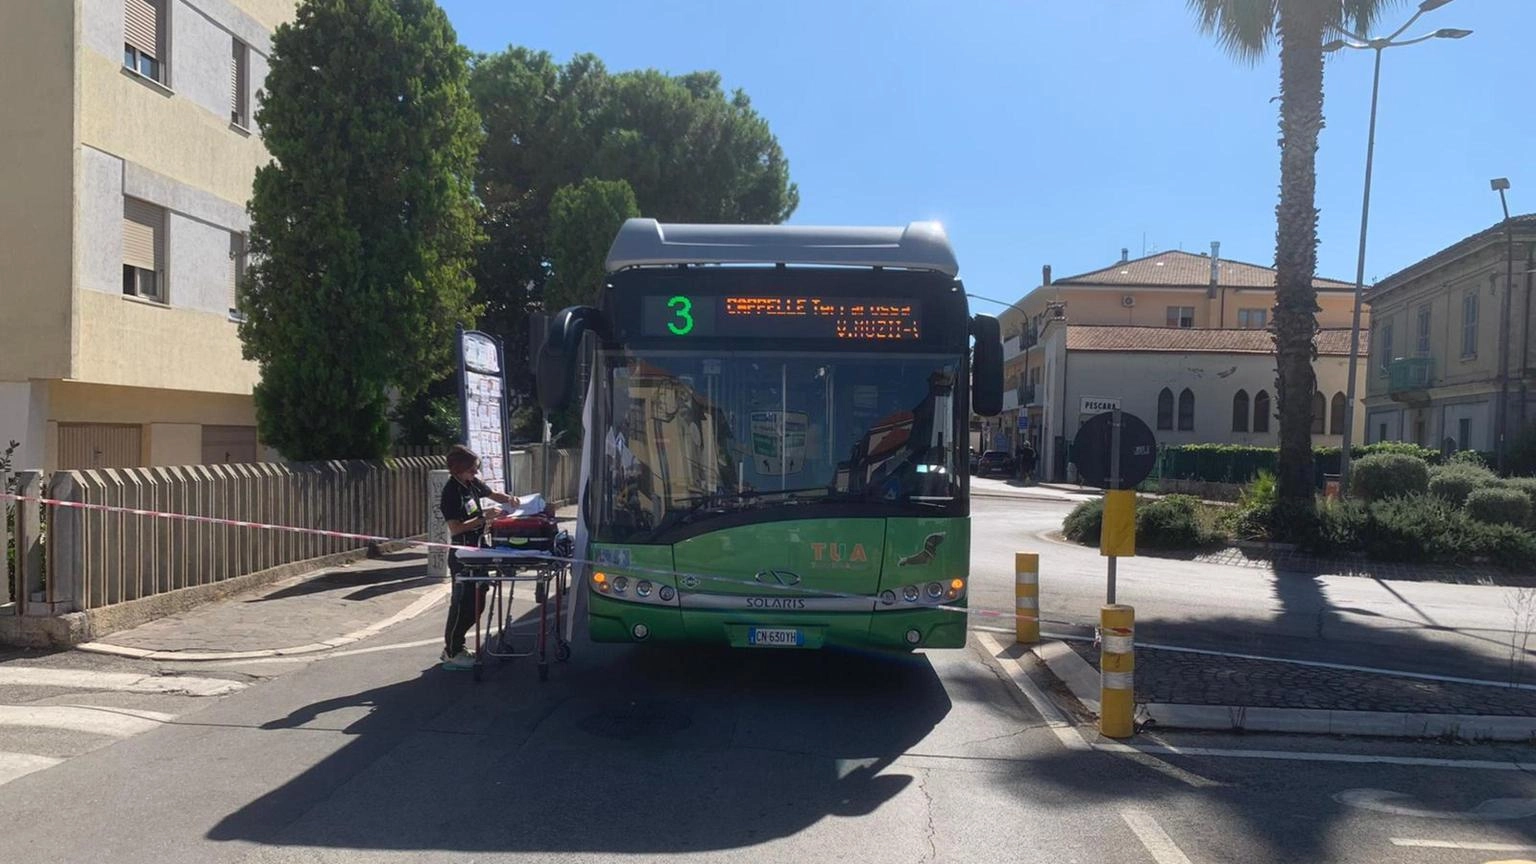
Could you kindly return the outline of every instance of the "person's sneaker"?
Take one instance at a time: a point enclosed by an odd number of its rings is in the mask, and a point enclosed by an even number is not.
[[[461,671],[471,669],[474,665],[475,660],[473,655],[466,650],[460,652],[456,655],[450,656],[445,648],[440,657],[441,667],[448,670]]]

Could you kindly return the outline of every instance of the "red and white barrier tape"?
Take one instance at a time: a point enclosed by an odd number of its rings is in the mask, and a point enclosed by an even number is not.
[[[23,501],[70,509],[123,514],[151,518],[300,534],[370,543],[411,545],[450,550],[478,551],[485,547],[400,538],[267,523],[65,500],[0,492],[0,500]],[[588,565],[618,575],[648,575],[674,578],[690,576],[717,584],[751,587],[755,590],[822,598],[858,598],[877,602],[877,597],[851,592],[837,592],[790,586],[768,585],[728,576],[617,564],[607,561],[549,555],[550,559],[568,564]],[[933,605],[920,608],[960,613],[981,618],[1014,619],[1016,610],[993,610],[943,605]],[[1049,622],[1074,626],[1069,622]]]

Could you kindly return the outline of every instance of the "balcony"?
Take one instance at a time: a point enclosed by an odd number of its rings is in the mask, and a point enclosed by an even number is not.
[[[1022,351],[1022,338],[1019,336],[1014,336],[1004,341],[1003,346],[1003,359],[1005,363],[1017,357]]]
[[[1035,385],[1026,383],[1018,386],[1017,391],[1017,401],[1020,406],[1028,406],[1037,404],[1035,393]]]
[[[1429,389],[1432,385],[1433,360],[1429,357],[1397,358],[1388,364],[1388,395],[1395,401],[1416,404],[1423,404],[1429,401]]]
[[[1003,392],[1002,411],[1007,412],[1017,410],[1019,407],[1018,394],[1017,390],[1009,389]]]

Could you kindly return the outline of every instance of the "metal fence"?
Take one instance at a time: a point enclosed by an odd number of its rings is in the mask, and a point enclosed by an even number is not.
[[[428,472],[443,465],[442,457],[413,457],[382,462],[336,462],[288,465],[268,463],[54,472],[49,478],[36,471],[17,474],[19,494],[63,501],[121,509],[103,510],[50,505],[41,510],[19,501],[15,507],[15,609],[19,614],[46,615],[88,610],[218,582],[288,564],[366,547],[365,541],[230,523],[259,523],[392,538],[414,537],[425,532]],[[132,510],[212,517],[217,523],[151,517]]]

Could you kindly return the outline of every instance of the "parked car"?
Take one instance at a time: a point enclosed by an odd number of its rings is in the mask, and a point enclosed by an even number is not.
[[[976,472],[977,476],[986,476],[990,474],[998,474],[1006,476],[1012,475],[1016,469],[1016,461],[1011,453],[1001,450],[989,450],[982,454],[978,462]]]

